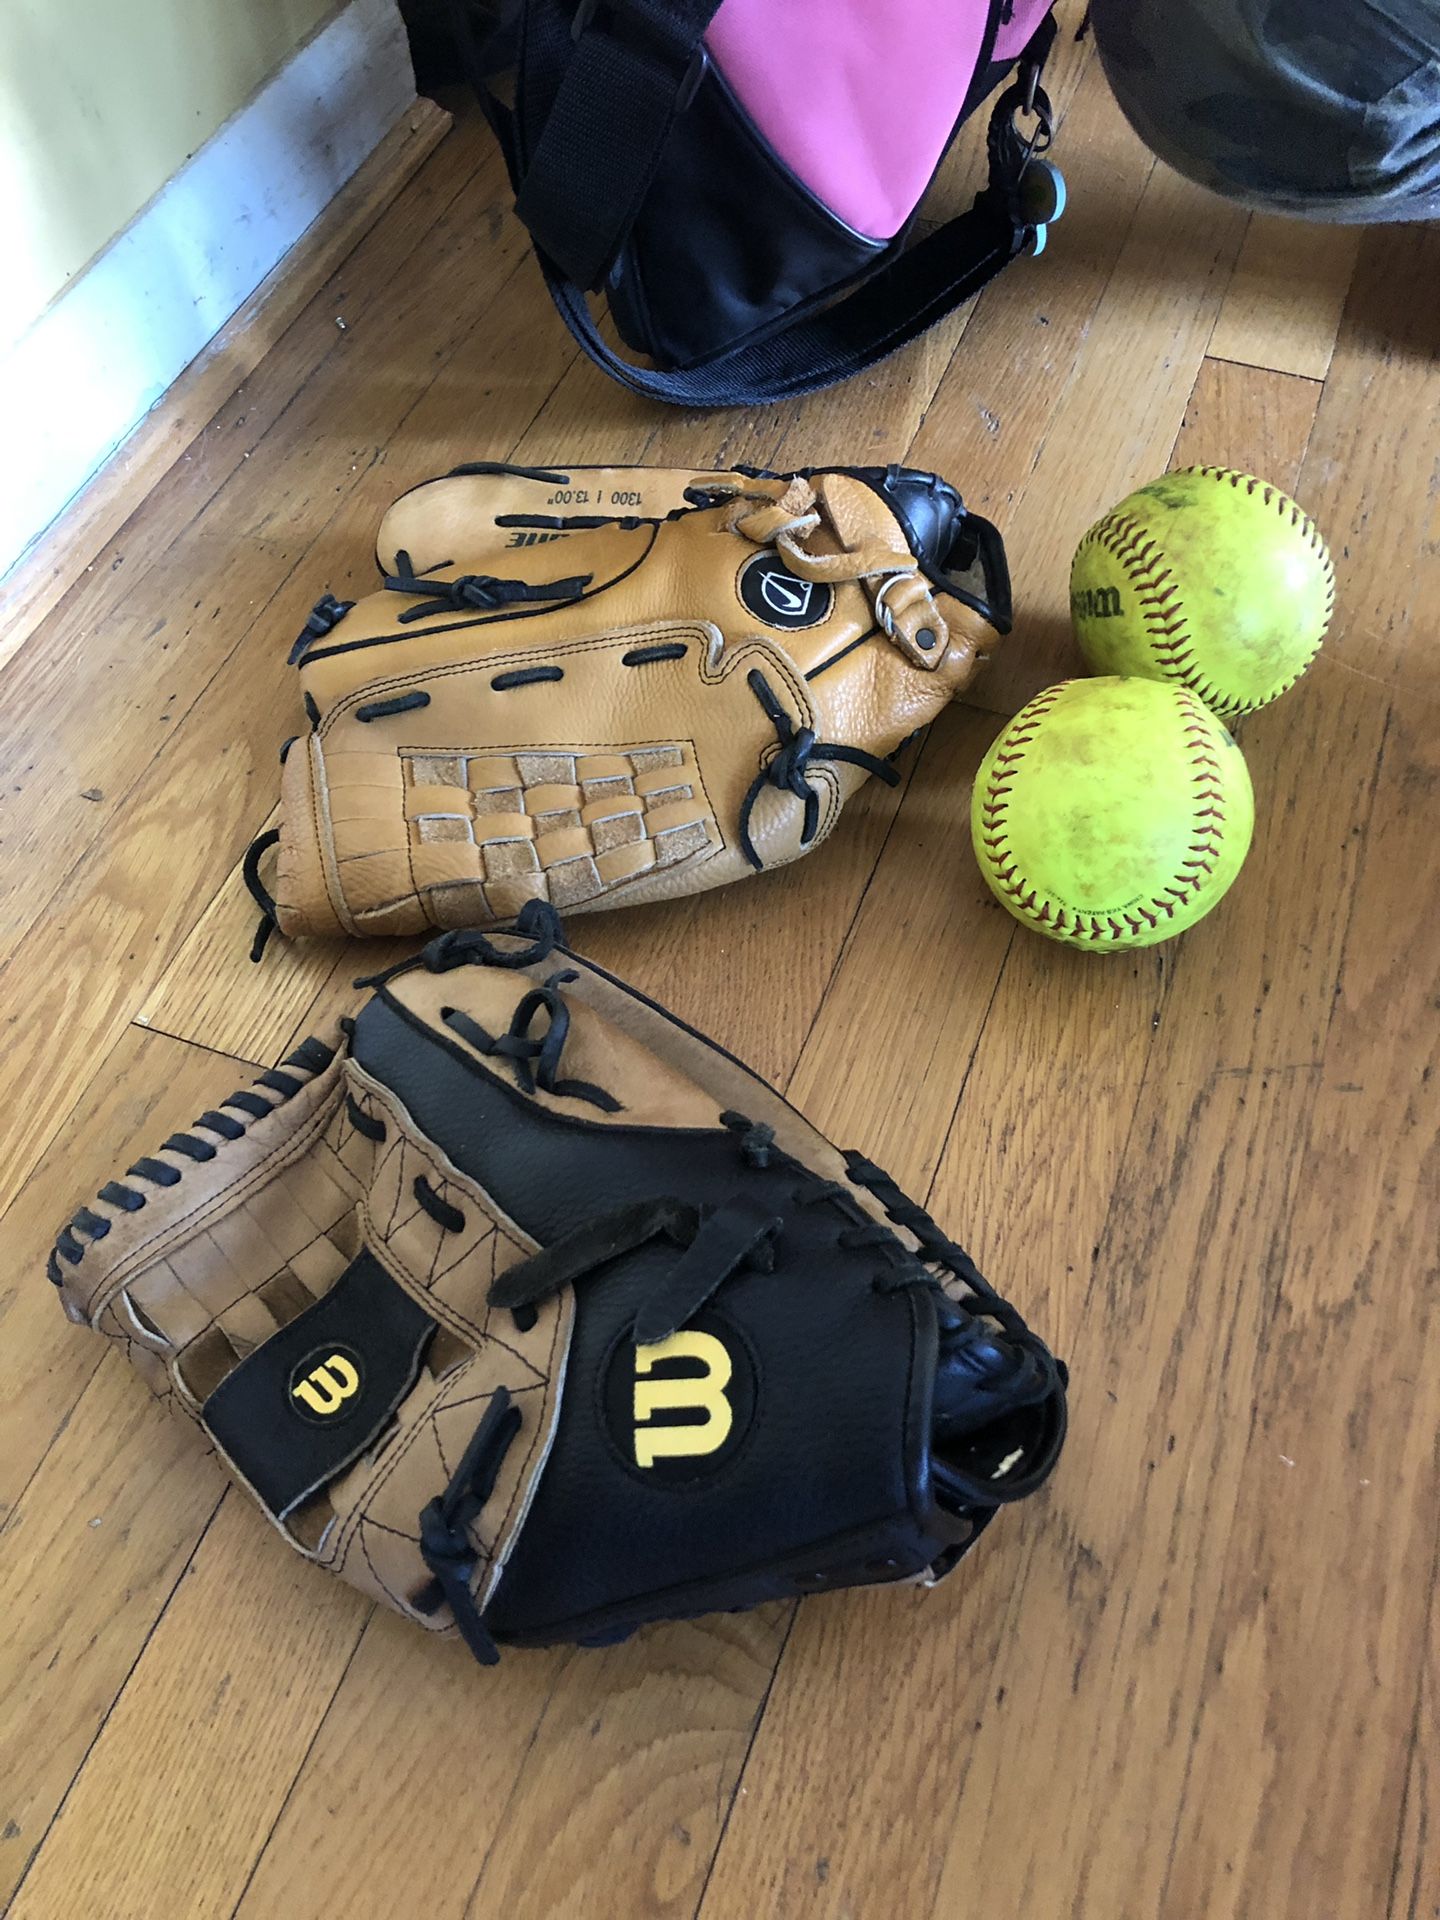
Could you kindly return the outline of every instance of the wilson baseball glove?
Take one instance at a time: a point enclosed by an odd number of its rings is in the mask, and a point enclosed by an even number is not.
[[[936,476],[896,468],[839,470],[795,476],[630,469],[551,471],[463,467],[404,496],[384,518],[377,551],[385,587],[355,604],[322,598],[294,647],[310,731],[287,745],[282,780],[282,825],[252,845],[245,875],[264,913],[256,954],[273,924],[288,934],[400,934],[505,922],[535,898],[571,911],[675,897],[795,859],[831,831],[846,800],[869,775],[895,782],[890,756],[964,686],[1010,618],[1009,586],[1000,536]]]
[[[384,977],[358,1019],[296,1051],[109,1182],[61,1233],[48,1267],[69,1315],[119,1341],[154,1390],[192,1418],[292,1548],[435,1632],[456,1628],[483,1662],[504,1642],[607,1641],[653,1619],[739,1608],[819,1588],[939,1577],[950,1570],[999,1508],[1035,1491],[1054,1465],[1065,1427],[1065,1371],[925,1213],[866,1159],[838,1152],[736,1060],[606,973],[559,949],[553,909],[536,903],[513,935],[451,932]]]

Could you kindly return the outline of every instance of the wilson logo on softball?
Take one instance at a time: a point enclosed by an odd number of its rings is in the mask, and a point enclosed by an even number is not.
[[[1120,617],[1122,608],[1119,588],[1114,586],[1078,589],[1071,593],[1071,614],[1077,619],[1107,619]]]
[[[338,1415],[359,1392],[362,1384],[362,1373],[359,1357],[349,1349],[338,1348],[312,1353],[299,1363],[292,1373],[289,1388],[292,1404],[301,1417],[318,1422],[328,1421]]]
[[[638,1467],[649,1468],[659,1460],[710,1456],[721,1448],[732,1431],[734,1415],[726,1390],[733,1376],[733,1363],[722,1340],[704,1332],[681,1331],[660,1344],[635,1348],[634,1455]],[[675,1359],[697,1363],[702,1371],[677,1377],[655,1377],[656,1369]],[[687,1415],[681,1424],[649,1424],[661,1413]]]

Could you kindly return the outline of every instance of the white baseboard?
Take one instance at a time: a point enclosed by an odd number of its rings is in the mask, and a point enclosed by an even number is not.
[[[0,416],[5,420],[8,457],[0,466],[0,576],[42,532],[303,234],[415,98],[406,36],[394,0],[351,0],[185,166],[0,359]]]

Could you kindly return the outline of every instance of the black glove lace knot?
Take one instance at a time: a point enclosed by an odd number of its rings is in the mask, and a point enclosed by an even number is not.
[[[588,1081],[558,1076],[570,1026],[570,1012],[559,989],[579,977],[572,969],[553,973],[544,984],[524,995],[516,1005],[507,1032],[494,1036],[464,1010],[450,1007],[441,1008],[441,1020],[480,1054],[504,1060],[510,1065],[523,1092],[533,1095],[537,1089],[557,1097],[580,1099],[609,1114],[621,1111],[621,1103],[606,1090]],[[538,1036],[530,1030],[541,1013],[547,1016],[545,1031]]]
[[[504,1457],[522,1424],[519,1410],[512,1404],[506,1388],[497,1388],[445,1492],[430,1501],[419,1516],[421,1555],[434,1577],[434,1585],[415,1600],[421,1612],[431,1613],[448,1602],[465,1644],[483,1665],[497,1664],[499,1652],[477,1605],[472,1584],[479,1557],[470,1530],[492,1494]]]
[[[738,829],[742,853],[753,868],[762,870],[764,863],[751,837],[750,826],[755,805],[766,785],[794,794],[805,806],[800,845],[807,848],[815,839],[819,824],[819,791],[809,783],[808,772],[812,763],[846,763],[858,766],[892,786],[898,785],[900,776],[889,762],[853,746],[819,741],[811,728],[797,726],[761,671],[752,669],[746,681],[775,728],[780,748],[754,777],[741,805]]]
[[[543,584],[483,575],[462,575],[452,579],[433,577],[444,567],[454,565],[450,560],[424,574],[416,572],[409,554],[401,549],[396,556],[396,573],[384,576],[384,589],[398,593],[428,596],[397,616],[402,625],[440,612],[495,611],[516,604],[579,600],[594,577],[587,573]]]
[[[429,943],[418,956],[400,962],[376,975],[359,977],[354,983],[356,987],[381,987],[398,974],[422,964],[430,973],[443,973],[464,965],[480,964],[506,970],[519,970],[543,961],[563,943],[563,930],[558,913],[549,902],[536,899],[528,901],[513,924],[513,933],[528,943],[520,946],[500,946],[486,933],[478,929],[458,929],[445,932]]]
[[[775,1137],[774,1129],[768,1125],[751,1121],[746,1115],[732,1110],[721,1114],[721,1124],[737,1135],[743,1157],[748,1165],[762,1170],[770,1166]]]
[[[325,637],[353,607],[354,602],[341,600],[327,592],[315,604],[305,624],[292,646],[286,664],[294,665],[300,662],[315,640]]]

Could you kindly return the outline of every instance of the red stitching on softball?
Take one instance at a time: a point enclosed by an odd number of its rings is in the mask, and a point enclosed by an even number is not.
[[[1187,855],[1171,885],[1156,893],[1147,904],[1121,911],[1125,926],[1113,915],[1082,915],[1049,900],[1041,901],[1038,890],[1021,876],[1014,853],[1009,848],[1004,817],[1018,770],[1046,715],[1068,682],[1039,694],[1012,723],[1006,751],[995,755],[980,804],[986,831],[981,835],[995,880],[1026,917],[1079,940],[1102,943],[1160,925],[1160,914],[1173,921],[1178,909],[1189,905],[1206,880],[1215,873],[1224,845],[1220,829],[1226,817],[1223,791],[1211,782],[1220,775],[1219,759],[1211,745],[1210,717],[1189,688],[1177,687],[1176,694],[1184,712],[1180,734],[1192,766],[1192,798],[1197,808]]]
[[[1147,643],[1166,677],[1194,692],[1222,714],[1238,714],[1250,710],[1251,703],[1234,701],[1194,668],[1194,653],[1176,651],[1191,640],[1183,609],[1169,607],[1180,585],[1163,563],[1154,539],[1132,516],[1115,511],[1106,516],[1081,539],[1081,552],[1088,545],[1099,545],[1117,558],[1129,577],[1145,623]],[[1315,644],[1293,674],[1256,705],[1279,697],[1293,686],[1314,659],[1329,627],[1335,606],[1335,580],[1333,564],[1317,527],[1299,505],[1256,476],[1209,465],[1198,465],[1178,473],[1194,473],[1244,490],[1249,498],[1259,493],[1262,505],[1273,508],[1301,536],[1322,565],[1326,581],[1324,617]]]

